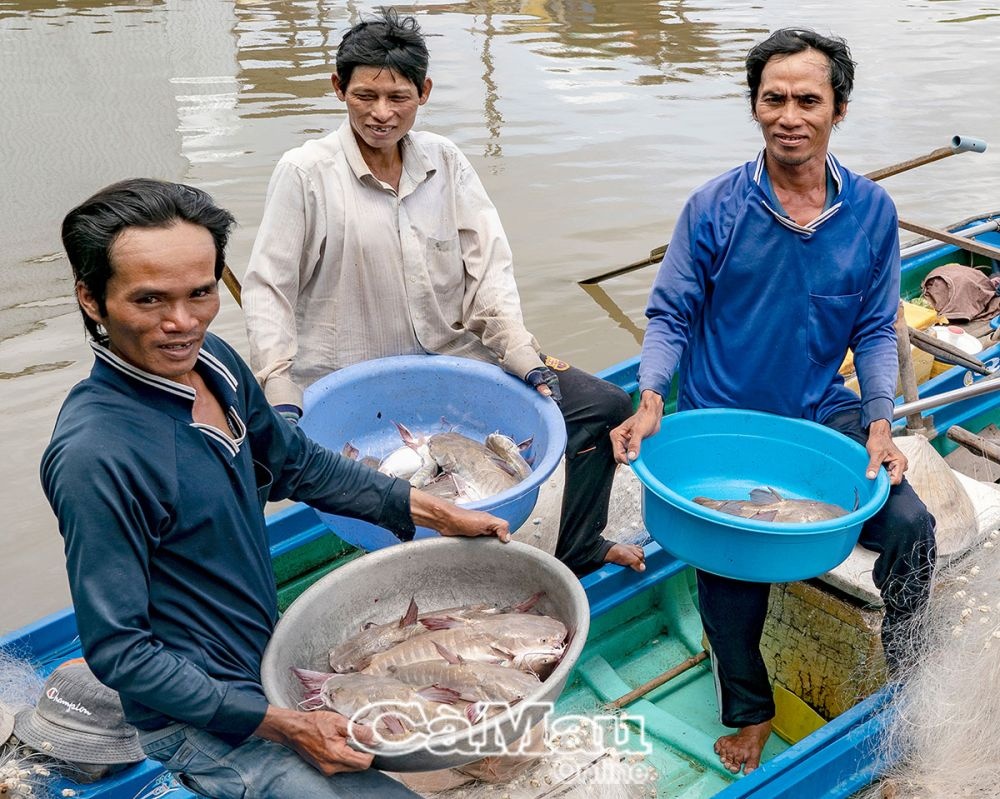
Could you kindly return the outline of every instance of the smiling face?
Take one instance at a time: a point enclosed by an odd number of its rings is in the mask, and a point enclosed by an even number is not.
[[[767,155],[774,163],[789,167],[798,167],[815,161],[822,163],[826,156],[832,128],[846,116],[846,105],[837,109],[830,79],[830,65],[827,56],[813,48],[791,55],[771,58],[764,67],[753,113],[763,133]]]
[[[112,272],[108,281],[103,315],[98,301],[82,283],[76,284],[77,297],[86,314],[104,327],[108,337],[110,350],[127,362],[149,373],[181,383],[188,383],[208,327],[219,310],[218,284],[215,275],[216,252],[213,237],[205,227],[179,221],[167,228],[127,228],[118,235],[110,249]]]
[[[366,160],[395,155],[400,141],[413,126],[419,106],[427,101],[431,88],[430,78],[425,80],[421,91],[411,82],[386,67],[360,66],[353,70],[347,87],[341,86],[339,76],[334,74],[332,80],[338,98],[347,104],[349,120],[360,149]]]

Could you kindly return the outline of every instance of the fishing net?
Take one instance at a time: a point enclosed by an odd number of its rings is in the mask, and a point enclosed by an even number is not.
[[[879,747],[881,755],[896,760],[881,782],[866,793],[864,799],[895,797],[899,799],[994,799],[1000,779],[1000,741],[996,721],[1000,713],[1000,533],[994,531],[983,545],[939,572],[934,594],[925,613],[914,626],[914,635],[926,645],[898,670],[905,676],[892,702],[893,718]]]
[[[35,671],[30,662],[17,656],[15,651],[7,649],[0,649],[0,701],[15,711],[35,705],[45,682]]]

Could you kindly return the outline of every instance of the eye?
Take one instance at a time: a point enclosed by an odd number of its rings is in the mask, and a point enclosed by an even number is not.
[[[136,304],[149,305],[153,304],[159,301],[159,298],[154,295],[143,295],[135,299]]]

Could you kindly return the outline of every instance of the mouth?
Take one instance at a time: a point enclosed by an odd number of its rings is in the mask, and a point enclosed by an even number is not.
[[[786,146],[795,146],[805,142],[806,138],[805,136],[784,134],[775,134],[775,137],[778,142]]]
[[[367,125],[368,130],[378,136],[385,136],[390,134],[394,130],[394,126],[386,126],[372,125]]]
[[[174,359],[185,359],[196,353],[199,346],[199,339],[176,342],[170,342],[166,344],[159,345],[157,348],[167,356]]]

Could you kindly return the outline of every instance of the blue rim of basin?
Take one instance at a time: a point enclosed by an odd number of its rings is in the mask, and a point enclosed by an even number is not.
[[[463,503],[459,507],[471,510],[493,509],[510,501],[519,499],[530,491],[536,491],[555,469],[564,454],[567,442],[566,428],[559,406],[550,398],[543,396],[536,390],[496,365],[468,358],[432,354],[392,356],[362,362],[343,368],[323,379],[322,385],[316,384],[306,390],[305,404],[309,407],[326,394],[356,383],[366,382],[372,378],[414,369],[426,370],[446,368],[455,372],[454,379],[461,381],[461,373],[472,374],[498,382],[506,382],[510,391],[521,396],[538,411],[541,423],[547,429],[550,441],[542,458],[532,464],[531,474],[507,490],[473,502]]]
[[[862,523],[879,511],[888,497],[890,486],[888,474],[882,465],[877,472],[871,497],[856,509],[836,518],[815,522],[792,523],[760,521],[736,516],[700,505],[676,492],[657,477],[644,462],[642,448],[638,457],[630,465],[642,485],[665,501],[695,516],[715,524],[739,530],[751,530],[766,534],[781,535],[808,533],[840,533],[846,527]],[[867,458],[867,451],[858,443],[829,428],[814,422],[755,411],[728,409],[701,409],[680,412],[666,419],[676,418],[682,414],[716,415],[720,417],[720,431],[724,431],[724,418],[738,412],[741,417],[760,417],[772,420],[778,418],[786,423],[820,429],[834,435],[841,435],[846,443],[858,449]],[[868,480],[862,471],[858,479]],[[747,433],[745,437],[756,437],[751,433]]]

